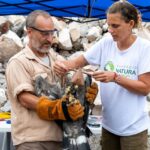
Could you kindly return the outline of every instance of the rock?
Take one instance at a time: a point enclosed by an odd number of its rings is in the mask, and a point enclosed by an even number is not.
[[[5,37],[1,39],[0,44],[0,63],[3,63],[8,61],[10,57],[11,57],[15,54],[21,50],[21,48],[11,39]]]
[[[10,30],[9,29],[6,33],[1,35],[1,38],[5,38],[4,37],[14,40],[12,41],[21,48],[23,47],[22,41],[21,40],[19,36],[14,32]]]
[[[94,44],[95,42],[91,43],[83,43],[84,52],[85,51],[86,51],[90,49]]]
[[[25,22],[20,21],[22,20],[17,20],[19,21],[15,22],[15,24],[13,24],[13,26],[11,28],[12,31],[16,33],[19,37],[22,37],[24,33],[24,28]]]
[[[74,22],[73,22],[69,24],[69,29],[72,41],[75,42],[80,38],[80,25],[78,23]]]
[[[96,40],[102,33],[102,29],[98,26],[90,28],[88,34],[87,35],[87,39],[90,41],[88,42],[92,42]]]
[[[7,18],[2,16],[0,16],[0,26],[6,22],[7,22]]]
[[[81,41],[81,38],[80,38],[75,42],[73,44],[73,49],[74,51],[78,51],[83,50],[83,45]]]
[[[65,57],[69,57],[70,55],[69,51],[65,50],[61,50],[60,52],[59,50],[59,54]]]
[[[22,37],[24,33],[25,20],[25,16],[20,16],[22,15],[18,16],[20,15],[10,15],[9,17],[8,15],[8,20],[12,23],[11,30],[16,33],[19,37]]]
[[[52,19],[54,23],[55,28],[59,31],[63,30],[63,29],[67,28],[68,25],[62,20],[58,20],[56,17],[52,17]]]
[[[70,37],[69,30],[67,29],[63,29],[61,32],[60,30],[59,39],[60,46],[62,49],[71,50],[73,45],[72,44]]]
[[[18,22],[25,22],[26,17],[21,15],[10,15],[9,17],[8,15],[8,20],[14,25]]]
[[[80,27],[80,31],[81,37],[85,37],[87,34],[89,29],[87,25],[85,24],[81,24]]]
[[[7,100],[6,96],[6,92],[5,91],[3,88],[0,88],[0,103],[2,104]]]
[[[1,111],[4,112],[10,112],[11,110],[11,108],[10,101],[7,101],[4,105],[4,106],[0,108]]]
[[[108,24],[104,24],[102,27],[103,32],[109,31],[108,30]]]
[[[146,38],[144,39],[150,40],[150,32],[147,28],[143,27],[141,28],[137,30],[137,29],[134,30],[135,34],[139,36],[139,37]]]

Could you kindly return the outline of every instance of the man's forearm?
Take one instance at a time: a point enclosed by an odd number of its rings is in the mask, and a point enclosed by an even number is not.
[[[36,106],[38,102],[39,98],[38,97],[34,95],[29,92],[23,92],[19,94],[18,97],[19,102],[25,107],[29,109],[35,110],[36,108]]]

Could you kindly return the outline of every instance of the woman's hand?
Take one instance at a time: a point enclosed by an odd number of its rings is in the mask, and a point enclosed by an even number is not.
[[[115,78],[115,73],[110,71],[99,71],[101,70],[93,72],[92,77],[97,81],[106,82],[104,83],[113,82]]]

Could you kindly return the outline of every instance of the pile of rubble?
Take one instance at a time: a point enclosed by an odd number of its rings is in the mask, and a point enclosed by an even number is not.
[[[107,28],[106,20],[100,20],[89,22],[88,23],[89,20],[84,19],[85,23],[80,23],[76,21],[71,21],[68,19],[62,19],[53,17],[54,24],[56,29],[58,30],[58,34],[57,35],[56,34],[54,39],[53,48],[62,55],[67,57],[68,56],[77,51],[87,51],[90,47],[104,36],[108,35]],[[9,21],[10,25],[10,31],[0,36],[0,112],[6,112],[10,111],[10,105],[6,92],[7,88],[6,86],[5,71],[7,63],[7,62],[11,56],[12,56],[22,49],[25,45],[27,43],[28,39],[26,35],[25,22],[26,17],[24,16],[10,16],[2,17],[1,15],[0,20],[0,27],[5,21]],[[93,135],[93,136],[89,138],[90,145],[92,150],[96,150],[101,149],[100,142],[100,135]],[[150,23],[143,23],[144,29],[145,30],[135,30],[134,32],[140,36],[141,36],[150,40],[150,34],[147,33],[150,31]],[[99,103],[98,101],[100,100],[100,95],[98,95],[96,102]],[[150,102],[150,95],[149,93],[148,99]],[[150,111],[150,105],[148,105],[149,109]],[[82,19],[79,20],[82,22]],[[149,139],[149,143],[150,145],[150,141]]]
[[[90,20],[81,19],[80,18],[80,22],[75,21],[71,21],[70,19],[64,19],[60,18],[52,17],[54,22],[55,27],[58,31],[58,35],[55,35],[53,46],[54,49],[62,55],[65,56],[69,56],[75,52],[80,51],[86,51],[95,43],[103,37],[108,35],[107,28],[106,20],[88,21]],[[2,111],[6,111],[10,110],[9,103],[8,105],[6,92],[7,86],[6,88],[5,71],[6,65],[9,58],[18,52],[24,47],[28,40],[27,35],[26,37],[25,21],[26,17],[24,16],[8,16],[2,17],[1,15],[0,20],[0,27],[4,22],[8,21],[10,26],[10,30],[6,33],[5,34],[1,34],[0,39],[0,112]],[[143,25],[146,29],[144,31],[146,30],[150,31],[150,23],[143,23]],[[141,36],[143,35],[143,31],[143,30],[138,31],[136,29],[135,32]],[[146,32],[144,35],[145,36],[150,39],[149,34]],[[84,23],[79,23],[83,21],[81,20],[84,20]],[[76,18],[71,18],[71,19],[75,19]],[[150,100],[150,95],[149,98]]]
[[[95,42],[102,38],[103,35],[107,33],[107,29],[106,20],[96,21],[92,22],[80,23],[75,21],[71,21],[67,19],[63,19],[52,17],[55,27],[58,31],[58,34],[56,35],[55,36],[53,44],[53,48],[62,55],[67,57],[77,51],[85,51],[91,47]],[[10,110],[9,101],[7,101],[6,89],[7,89],[6,85],[5,76],[5,69],[8,61],[10,57],[11,57],[18,52],[25,46],[28,41],[26,34],[25,21],[26,17],[24,16],[8,16],[2,17],[1,15],[0,20],[0,26],[2,26],[5,22],[9,22],[10,27],[8,31],[0,36],[0,85],[0,112],[3,111],[8,111]]]

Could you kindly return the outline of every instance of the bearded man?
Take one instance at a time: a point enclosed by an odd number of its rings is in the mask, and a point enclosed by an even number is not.
[[[62,149],[62,131],[60,127],[56,124],[55,120],[66,120],[70,119],[72,120],[76,120],[80,118],[84,115],[84,110],[83,106],[79,102],[71,106],[67,106],[65,102],[65,97],[55,100],[51,100],[46,97],[36,97],[34,90],[34,85],[36,77],[40,75],[40,76],[49,81],[49,83],[54,84],[59,81],[59,77],[54,74],[53,69],[53,65],[55,61],[63,58],[53,51],[51,47],[53,40],[54,35],[57,31],[54,26],[51,16],[47,12],[39,10],[35,10],[29,14],[26,20],[26,26],[29,42],[24,49],[10,59],[8,63],[6,71],[7,89],[8,96],[11,103],[11,109],[12,135],[13,145],[15,145],[16,150],[58,150]]]

